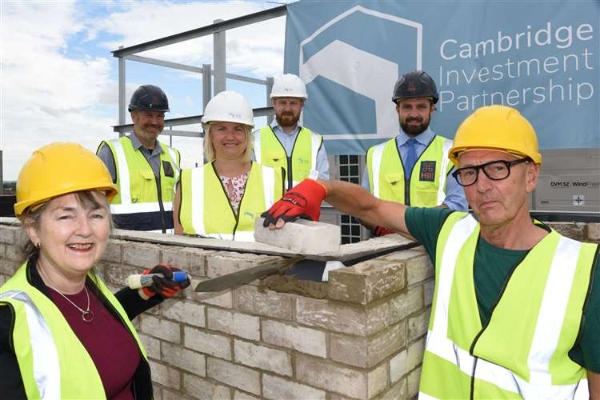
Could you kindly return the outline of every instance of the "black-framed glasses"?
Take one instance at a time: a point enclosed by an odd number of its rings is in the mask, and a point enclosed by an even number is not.
[[[498,160],[489,162],[481,165],[469,167],[459,168],[451,174],[462,187],[473,185],[477,181],[481,169],[487,177],[492,180],[502,180],[507,178],[510,174],[511,167],[515,165],[529,161],[529,158],[522,158],[512,161]]]

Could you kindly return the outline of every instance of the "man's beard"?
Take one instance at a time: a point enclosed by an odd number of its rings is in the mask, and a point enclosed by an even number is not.
[[[419,119],[413,118],[406,120],[406,122],[400,122],[400,125],[402,129],[407,135],[412,136],[416,136],[422,133],[427,129],[429,125],[429,121],[425,121],[421,119],[420,118],[421,122],[419,125],[409,125],[409,122],[416,121],[420,120]]]
[[[289,113],[284,113],[276,117],[277,123],[282,127],[291,127],[295,126],[298,122],[300,117],[300,115],[294,116],[293,114]]]

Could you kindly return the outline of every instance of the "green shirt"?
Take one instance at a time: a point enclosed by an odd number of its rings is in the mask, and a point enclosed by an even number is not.
[[[512,270],[520,263],[527,254],[529,250],[509,250],[494,246],[480,238],[478,242],[475,255],[474,278],[474,283],[480,316],[483,327],[487,324],[496,303]],[[571,359],[592,372],[600,373],[600,311],[600,273],[593,273],[579,339],[569,354]],[[422,244],[435,265],[437,239],[442,225],[446,219],[453,211],[443,208],[417,208],[413,207],[406,210],[406,223],[408,231]],[[593,270],[597,270],[600,262],[597,256]],[[544,225],[539,226],[545,229],[550,229]]]

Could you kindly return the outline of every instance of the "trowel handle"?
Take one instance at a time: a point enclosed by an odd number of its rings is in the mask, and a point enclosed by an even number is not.
[[[151,286],[153,283],[152,276],[158,276],[164,279],[164,275],[159,273],[160,274],[140,274],[130,275],[128,278],[128,284],[129,288],[134,289]],[[172,279],[174,282],[179,283],[184,281],[189,278],[188,274],[183,271],[174,271]]]

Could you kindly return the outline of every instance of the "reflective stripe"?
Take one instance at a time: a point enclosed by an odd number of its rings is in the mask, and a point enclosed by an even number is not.
[[[261,135],[260,130],[256,130],[253,134],[254,138],[253,137],[254,145],[254,149],[253,147],[254,152],[255,160],[257,163],[261,163],[261,155],[262,157],[261,148]]]
[[[207,236],[204,226],[204,206],[205,200],[204,185],[205,187],[204,178],[204,168],[200,168],[196,169],[192,169],[190,178],[191,188],[191,196],[192,204],[197,204],[199,209],[193,208],[192,211],[192,225],[195,233],[202,236]]]
[[[316,164],[318,152],[321,145],[321,138],[319,137],[315,134],[311,132],[311,171],[317,170],[316,169]]]
[[[143,231],[145,232],[156,233],[165,234],[169,234],[174,235],[174,229],[165,229],[165,232],[164,232],[161,230],[153,230]]]
[[[118,159],[118,173],[120,185],[119,189],[119,193],[121,198],[121,204],[126,205],[131,204],[130,179],[129,171],[127,161],[122,143],[118,139],[114,139],[110,141],[113,145],[115,149],[116,155]]]
[[[236,231],[231,240],[234,240],[240,242],[255,242],[254,233],[253,231]]]
[[[448,166],[450,161],[448,155],[449,151],[453,144],[452,140],[445,139],[443,144],[442,157],[438,190],[438,194],[437,201],[438,205],[442,205],[446,197],[445,188],[448,171],[447,172]]]
[[[528,366],[530,370],[530,380],[532,384],[552,385],[552,378],[549,369],[549,362],[557,347],[572,286],[577,265],[575,261],[581,249],[581,243],[561,236],[554,256],[545,288],[532,343],[528,359]]]
[[[174,179],[176,183],[179,181],[180,172],[180,168],[178,163],[177,162],[177,155],[176,151],[172,148],[171,147],[167,147],[167,153],[170,157],[171,163],[174,167]]]
[[[263,188],[264,201],[266,208],[264,209],[269,209],[274,204],[275,192],[274,194],[275,182],[275,169],[267,166],[262,166],[261,169],[262,170]]]
[[[376,146],[373,152],[372,165],[373,171],[372,175],[373,187],[373,195],[379,198],[380,196],[379,192],[380,188],[380,173],[383,153],[386,143],[383,143]]]
[[[57,400],[61,398],[61,381],[60,368],[58,354],[55,343],[49,328],[44,318],[29,296],[24,291],[10,291],[0,294],[0,299],[7,298],[13,299],[23,303],[30,335],[30,343],[32,354],[34,379],[39,393],[42,399],[46,400]]]
[[[452,245],[445,245],[442,255],[440,270],[440,275],[436,282],[437,286],[437,300],[435,306],[435,313],[432,328],[435,331],[441,332],[445,335],[448,329],[448,314],[450,294],[459,253],[462,247],[477,225],[477,221],[469,215],[454,224],[448,237],[452,239]]]
[[[160,208],[159,204],[155,202],[151,203],[140,203],[118,204],[111,204],[110,207],[112,213],[117,214],[146,213],[149,212],[159,212]],[[164,202],[163,205],[165,211],[173,211],[173,202]]]

